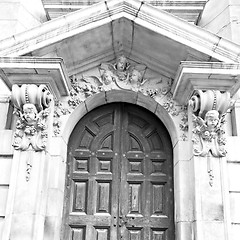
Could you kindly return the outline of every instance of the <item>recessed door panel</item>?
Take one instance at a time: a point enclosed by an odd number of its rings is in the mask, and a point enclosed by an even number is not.
[[[131,104],[115,103],[101,107],[89,113],[77,124],[70,138],[69,147],[68,164],[66,181],[64,227],[64,239],[99,240],[119,240],[123,239],[140,240],[174,240],[173,207],[172,150],[169,137],[162,123],[152,114],[143,109]]]

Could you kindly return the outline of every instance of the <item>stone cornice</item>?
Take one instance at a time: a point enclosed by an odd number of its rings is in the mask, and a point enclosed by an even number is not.
[[[150,0],[146,0],[145,3],[148,3],[159,9],[161,9],[171,13],[172,14],[193,23],[195,23],[199,15],[202,11],[207,0],[191,0],[193,1],[186,0],[169,0],[171,1],[161,0],[154,1]],[[102,0],[94,1],[73,1],[55,0],[56,1],[43,0],[44,7],[51,19],[53,19],[77,10],[82,9],[101,1]]]
[[[4,81],[7,86],[11,89],[13,84],[25,84],[29,83],[34,84],[46,84],[54,96],[58,98],[61,96],[65,96],[69,95],[69,90],[71,87],[70,81],[63,61],[61,58],[48,58],[26,57],[12,57],[10,58],[6,57],[2,57],[0,60],[0,76]]]
[[[175,77],[171,90],[173,94],[173,99],[177,101],[182,104],[186,104],[192,95],[195,90],[211,90],[228,91],[232,97],[236,93],[240,86],[240,64],[229,64],[217,62],[181,62]]]
[[[171,15],[166,12],[144,3],[137,0],[113,0],[106,2],[101,2],[92,6],[75,12],[43,24],[38,27],[23,33],[13,36],[10,38],[0,41],[0,56],[20,56],[55,43],[67,38],[113,21],[114,20],[124,17],[133,21],[138,24],[159,34],[167,37],[182,44],[197,50],[221,61],[231,63],[240,61],[240,47],[237,45],[229,41],[219,37],[203,29]]]

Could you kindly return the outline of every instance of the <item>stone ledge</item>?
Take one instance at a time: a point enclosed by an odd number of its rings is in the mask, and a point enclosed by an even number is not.
[[[186,61],[181,63],[177,71],[171,90],[173,94],[173,99],[182,104],[187,104],[190,98],[195,90],[211,90],[228,91],[232,97],[237,92],[240,87],[240,64],[230,64],[218,62],[194,62]]]
[[[68,96],[71,86],[65,66],[62,58],[50,58],[28,57],[17,57],[13,58],[3,57],[0,60],[0,76],[8,87],[11,89],[12,85],[15,84],[21,85],[24,84],[34,84],[38,85],[43,84],[47,85],[54,97],[59,98],[62,96]]]

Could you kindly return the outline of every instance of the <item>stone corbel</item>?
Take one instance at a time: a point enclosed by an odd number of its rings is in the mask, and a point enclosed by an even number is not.
[[[225,117],[226,113],[230,106],[230,92],[221,92],[217,90],[208,90],[204,91],[200,90],[196,90],[193,95],[189,101],[189,105],[190,105],[193,111],[193,135],[192,139],[193,145],[193,153],[195,156],[199,156],[207,158],[207,165],[209,177],[209,183],[211,187],[213,184],[213,177],[214,179],[212,164],[212,157],[222,157],[226,156],[226,152],[225,145],[226,143],[224,127],[225,121]]]
[[[188,104],[193,108],[193,132],[194,136],[193,139],[193,154],[196,156],[201,156],[205,157],[211,155],[214,157],[222,157],[226,155],[225,145],[224,130],[225,117],[227,109],[230,107],[230,94],[227,92],[221,93],[220,91],[212,90],[203,91],[201,90],[196,90],[193,95]]]
[[[26,180],[29,181],[32,165],[33,153],[37,151],[43,151],[46,147],[48,135],[47,127],[47,122],[50,111],[50,103],[52,100],[52,95],[49,91],[47,87],[43,85],[38,86],[34,84],[24,84],[20,87],[17,85],[13,85],[12,90],[12,94],[11,98],[15,108],[15,112],[18,118],[16,125],[16,130],[14,135],[14,139],[13,146],[16,150],[23,151],[27,151],[26,168]]]
[[[15,113],[17,114],[18,118],[16,125],[16,129],[13,146],[17,150],[25,151],[31,148],[35,151],[40,151],[44,150],[46,146],[47,132],[47,125],[46,121],[49,114],[49,105],[52,99],[52,96],[47,87],[43,85],[38,86],[33,84],[24,84],[20,87],[17,85],[13,85],[12,90],[12,102],[16,110]]]

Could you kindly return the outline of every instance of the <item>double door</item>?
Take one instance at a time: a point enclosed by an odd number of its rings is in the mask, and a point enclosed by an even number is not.
[[[68,164],[66,182],[65,212],[64,219],[64,239],[80,240],[174,240],[173,209],[172,151],[171,144],[166,130],[160,121],[147,111],[134,105],[121,103],[115,103],[101,107],[87,114],[76,126],[71,136],[68,150]]]

